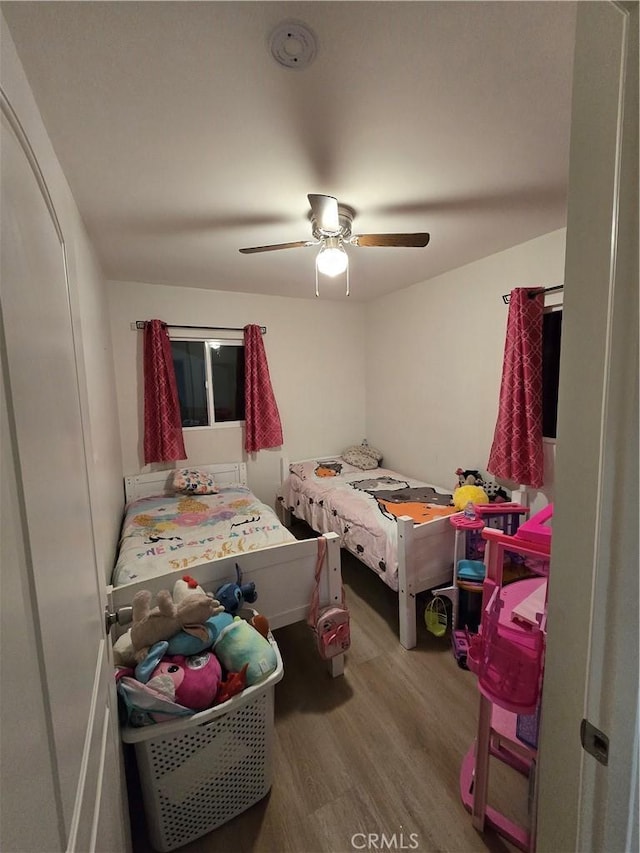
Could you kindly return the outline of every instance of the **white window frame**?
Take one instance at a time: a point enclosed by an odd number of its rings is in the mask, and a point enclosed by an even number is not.
[[[196,342],[204,344],[205,350],[205,395],[207,403],[208,425],[182,426],[182,430],[205,430],[231,428],[242,428],[245,424],[245,420],[225,421],[215,421],[215,393],[211,360],[212,351],[224,346],[244,347],[244,338],[213,338],[182,333],[169,336],[171,342]]]

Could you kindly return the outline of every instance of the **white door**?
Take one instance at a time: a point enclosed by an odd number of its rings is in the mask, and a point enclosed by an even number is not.
[[[0,283],[2,387],[2,621],[1,760],[2,810],[0,849],[8,853],[100,850],[115,853],[129,849],[128,830],[122,806],[122,792],[112,674],[109,666],[103,616],[105,592],[98,575],[93,538],[78,377],[63,234],[33,152],[12,109],[3,96],[1,138],[1,228]]]
[[[629,851],[638,849],[638,220],[638,3],[578,3],[571,142],[562,352],[560,373],[554,528],[549,593],[548,643],[540,746],[538,851]],[[598,759],[581,747],[580,726],[584,718],[600,732],[595,742]]]

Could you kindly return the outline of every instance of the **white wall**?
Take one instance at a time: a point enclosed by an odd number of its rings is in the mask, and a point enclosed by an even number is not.
[[[369,441],[385,453],[385,465],[444,487],[453,488],[456,468],[486,470],[497,413],[508,307],[501,298],[515,287],[550,286],[564,283],[565,228],[551,233],[367,304],[367,363],[366,428]],[[553,464],[553,446],[545,446],[546,461]],[[544,480],[553,483],[553,472],[549,469]],[[543,504],[550,495],[540,494]]]
[[[264,341],[273,388],[283,425],[284,447],[260,451],[246,459],[242,429],[229,427],[184,431],[188,463],[247,460],[249,484],[258,497],[272,505],[280,476],[279,465],[282,454],[292,459],[337,452],[365,436],[365,346],[364,313],[361,304],[232,293],[175,286],[162,286],[128,282],[108,282],[108,294],[125,475],[157,468],[172,468],[172,464],[143,466],[143,408],[142,333],[130,330],[132,321],[159,318],[170,324],[242,327],[250,322],[268,327]]]
[[[123,495],[121,450],[110,333],[104,279],[69,187],[53,149],[6,25],[2,17],[2,89],[25,130],[32,146],[52,198],[62,231],[67,253],[70,290],[69,294],[80,383],[80,393],[98,568],[106,579],[110,578],[120,527]],[[43,439],[51,443],[51,452],[55,454],[55,436],[48,436],[43,423]]]
[[[143,465],[142,333],[130,330],[134,320],[157,317],[171,324],[237,326],[253,323],[267,326],[265,344],[273,386],[283,422],[285,448],[261,451],[247,460],[251,487],[260,498],[271,504],[279,478],[279,460],[283,454],[293,459],[337,451],[365,436],[385,453],[385,465],[451,489],[457,467],[486,469],[497,412],[507,311],[501,295],[518,286],[551,286],[563,282],[566,229],[562,229],[364,305],[262,296],[130,282],[107,283],[125,474],[172,465],[148,466]],[[185,442],[189,464],[245,459],[241,429],[185,430]],[[545,444],[545,487],[530,496],[534,511],[552,498],[555,444]]]

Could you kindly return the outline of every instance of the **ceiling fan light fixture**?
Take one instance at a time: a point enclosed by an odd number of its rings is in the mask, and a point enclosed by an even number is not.
[[[332,238],[330,237],[325,239],[316,259],[316,266],[318,271],[322,274],[331,277],[335,277],[345,272],[348,266],[348,256],[339,238]]]

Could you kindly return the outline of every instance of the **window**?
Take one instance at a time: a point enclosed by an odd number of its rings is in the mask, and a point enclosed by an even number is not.
[[[543,436],[547,438],[556,438],[556,429],[558,398],[558,391],[562,322],[562,310],[553,310],[543,313],[542,381],[543,401],[542,419],[543,423]]]
[[[244,346],[242,341],[216,340],[172,339],[171,344],[183,428],[198,427],[208,427],[222,423],[237,423],[244,420]]]

